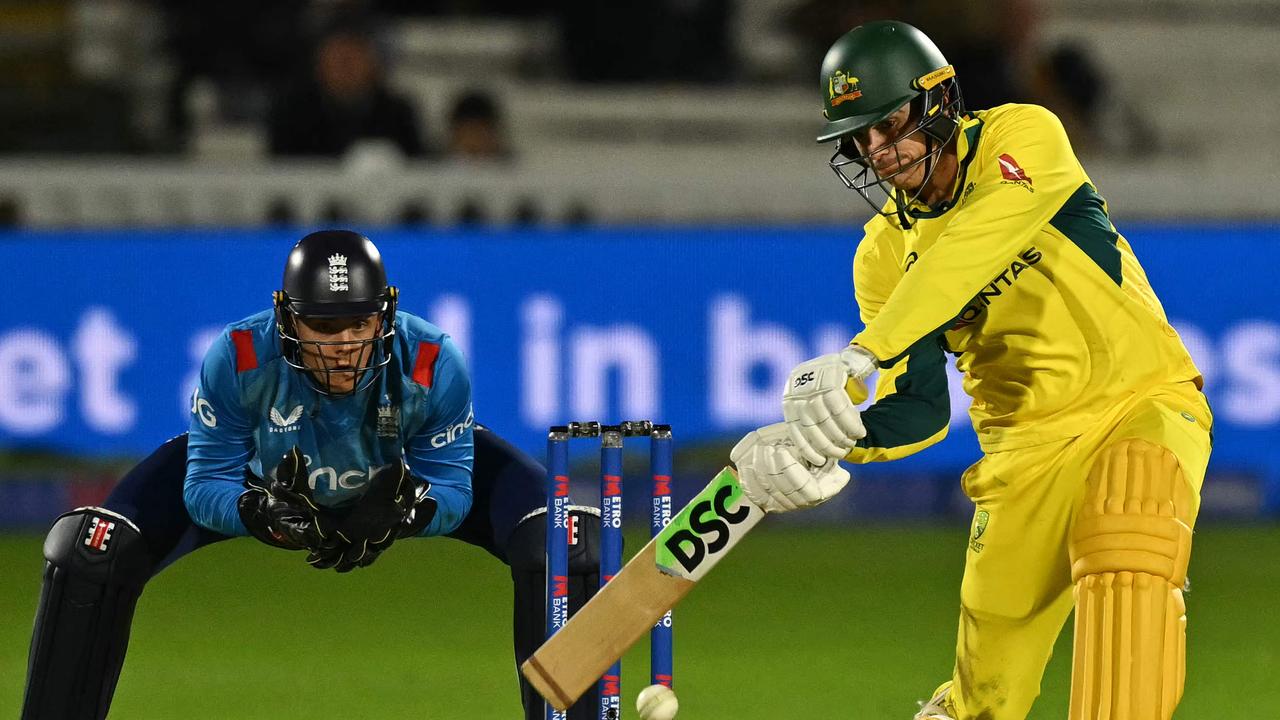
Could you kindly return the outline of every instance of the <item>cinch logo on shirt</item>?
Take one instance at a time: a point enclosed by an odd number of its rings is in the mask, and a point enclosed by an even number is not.
[[[1002,295],[1004,288],[1011,287],[1021,273],[1039,262],[1043,257],[1042,253],[1033,246],[1019,254],[1018,258],[996,276],[991,283],[978,292],[974,299],[963,309],[949,329],[955,330],[972,325],[991,303],[993,299]]]
[[[323,484],[332,492],[357,489],[365,485],[378,468],[370,465],[364,471],[356,470],[348,470],[340,472],[332,466],[322,466],[312,469],[312,457],[304,454],[304,462],[308,470],[308,484],[314,490]]]
[[[308,480],[310,487],[314,490],[323,482],[331,492],[357,489],[365,485],[377,468],[372,466],[368,467],[366,472],[351,470],[339,473],[334,467],[323,466],[309,473]]]
[[[464,422],[449,426],[439,433],[430,437],[430,443],[433,448],[441,448],[451,443],[464,431],[474,425],[474,410],[472,408]]]

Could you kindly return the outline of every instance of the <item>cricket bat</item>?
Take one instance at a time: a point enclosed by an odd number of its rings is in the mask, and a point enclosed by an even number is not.
[[[766,513],[745,497],[733,468],[726,467],[671,520],[669,524],[642,549],[589,602],[522,664],[521,671],[534,688],[557,710],[566,710],[618,659],[642,637],[704,577],[726,553],[762,519]]]

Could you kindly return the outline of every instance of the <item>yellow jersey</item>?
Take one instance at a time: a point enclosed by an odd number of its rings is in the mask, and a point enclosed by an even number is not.
[[[852,463],[900,458],[943,438],[949,417],[943,351],[956,355],[966,393],[974,399],[969,413],[985,453],[1024,447],[1078,435],[1115,404],[1157,385],[1190,380],[1200,384],[1200,375],[1161,306],[1128,242],[1113,227],[1105,204],[1075,156],[1060,122],[1050,111],[1035,105],[1005,105],[965,115],[957,134],[958,172],[951,199],[933,208],[918,203],[905,210],[910,220],[905,230],[896,218],[878,215],[867,223],[853,263],[855,294],[864,328],[852,341],[873,353],[883,364],[874,403],[863,415],[869,435],[847,456]]]

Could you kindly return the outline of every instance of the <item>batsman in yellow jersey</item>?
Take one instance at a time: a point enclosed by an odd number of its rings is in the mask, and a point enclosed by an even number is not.
[[[1028,716],[1053,645],[1073,608],[1075,613],[1070,720],[1163,720],[1171,717],[1183,691],[1186,646],[1183,591],[1201,488],[1210,451],[1212,419],[1199,373],[1166,316],[1128,242],[1113,228],[1105,203],[1079,163],[1056,116],[1037,105],[1007,105],[967,113],[953,69],[923,32],[900,22],[876,22],[857,27],[838,40],[825,57],[820,79],[826,124],[818,141],[836,143],[831,165],[844,183],[870,200],[877,211],[856,251],[852,276],[864,328],[844,351],[805,362],[791,373],[783,402],[786,422],[753,431],[732,452],[747,494],[766,510],[783,511],[819,504],[841,489],[849,476],[835,461],[859,463],[900,459],[944,438],[949,414],[944,354],[955,355],[984,455],[961,479],[976,508],[966,556],[954,673],[915,717],[932,720],[1020,720]],[[874,403],[861,414],[855,407],[862,380],[879,371]]]

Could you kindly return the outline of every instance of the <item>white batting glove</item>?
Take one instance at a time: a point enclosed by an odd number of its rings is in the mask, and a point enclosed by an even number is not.
[[[790,435],[803,459],[814,467],[824,465],[828,459],[842,459],[866,433],[860,415],[846,389],[846,383],[851,379],[860,383],[877,369],[879,363],[870,352],[856,345],[851,345],[838,353],[827,354],[798,365],[790,374],[783,398],[783,412]]]
[[[840,492],[850,480],[850,474],[833,459],[825,462],[820,468],[811,468],[800,459],[792,442],[785,423],[775,423],[761,428],[746,435],[731,451],[730,458],[737,469],[740,485],[749,500],[767,512],[785,512],[819,505]]]

